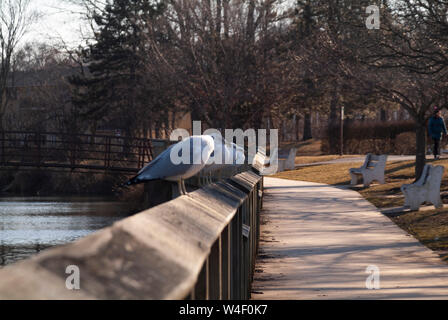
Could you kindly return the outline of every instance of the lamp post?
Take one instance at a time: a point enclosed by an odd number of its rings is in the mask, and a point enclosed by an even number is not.
[[[344,106],[341,106],[341,108],[340,115],[341,113],[340,120],[340,156],[342,156],[344,152],[344,144],[343,140],[344,130],[344,116],[345,110]]]

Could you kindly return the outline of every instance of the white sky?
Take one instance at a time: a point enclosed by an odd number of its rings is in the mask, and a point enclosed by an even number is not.
[[[69,0],[31,0],[31,9],[36,10],[42,14],[40,21],[32,26],[29,32],[21,42],[36,41],[50,43],[60,43],[61,39],[70,47],[81,45],[81,30],[85,33],[89,31],[89,29],[85,21],[82,20],[81,8],[75,5],[70,4]],[[294,0],[282,0],[286,5],[290,5],[296,1]]]
[[[30,27],[30,31],[26,35],[22,42],[30,41],[51,42],[51,43],[58,42],[62,39],[69,45],[73,45],[76,46],[80,44],[81,34],[81,28],[85,29],[85,22],[81,19],[80,8],[70,4],[65,0],[31,0],[31,9],[36,10],[43,15],[39,22]]]

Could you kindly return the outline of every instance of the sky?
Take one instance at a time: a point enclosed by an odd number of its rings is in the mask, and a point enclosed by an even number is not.
[[[81,30],[87,33],[88,27],[85,21],[83,21],[81,12],[82,8],[72,4],[70,4],[69,0],[31,0],[31,9],[36,10],[42,14],[42,18],[35,24],[31,27],[29,32],[22,41],[22,44],[26,42],[33,41],[52,43],[61,43],[61,39],[66,43],[68,47],[77,47],[82,43]],[[285,4],[291,4],[296,0],[283,0]]]
[[[67,0],[31,0],[31,9],[36,10],[42,15],[41,19],[30,27],[29,31],[21,42],[35,41],[51,43],[60,42],[61,38],[70,46],[76,46],[80,44],[81,34],[80,32],[81,28],[85,28],[85,23],[82,19],[80,13],[80,8],[74,5],[69,4]]]

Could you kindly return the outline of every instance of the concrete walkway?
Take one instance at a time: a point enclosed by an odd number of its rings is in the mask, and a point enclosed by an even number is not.
[[[269,178],[265,178],[266,195],[262,217],[260,252],[257,262],[252,298],[257,299],[419,299],[448,299],[448,264],[441,261],[439,257],[397,226],[357,193],[344,187],[339,188],[326,185]],[[380,272],[380,290],[366,290],[366,279],[372,273],[366,273],[366,268],[372,265],[378,267]]]
[[[345,163],[362,163],[365,161],[365,157],[351,157],[349,158],[343,158],[325,161],[319,162],[310,163],[296,164],[295,166],[296,168],[313,166],[322,165],[332,164]],[[409,155],[400,156],[394,155],[389,155],[387,161],[387,162],[410,161],[415,161],[415,156]],[[446,154],[448,151],[443,151],[444,155],[441,155],[441,159],[448,159],[448,157]],[[435,156],[431,155],[427,155],[426,158],[428,160],[433,160]]]

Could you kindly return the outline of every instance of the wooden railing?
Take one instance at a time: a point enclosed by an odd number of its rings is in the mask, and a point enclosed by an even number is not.
[[[50,249],[31,259],[0,269],[0,299],[249,299],[258,246],[263,189],[263,178],[252,171],[248,171],[210,185],[119,222],[112,226],[66,246]],[[66,272],[69,265],[79,268],[80,290],[67,290],[66,281],[69,276]]]
[[[43,132],[10,132],[0,132],[0,167],[35,167],[58,168],[132,172],[136,172],[148,162],[152,160],[158,149],[165,149],[169,143],[163,140],[155,140],[114,136],[78,134]]]

